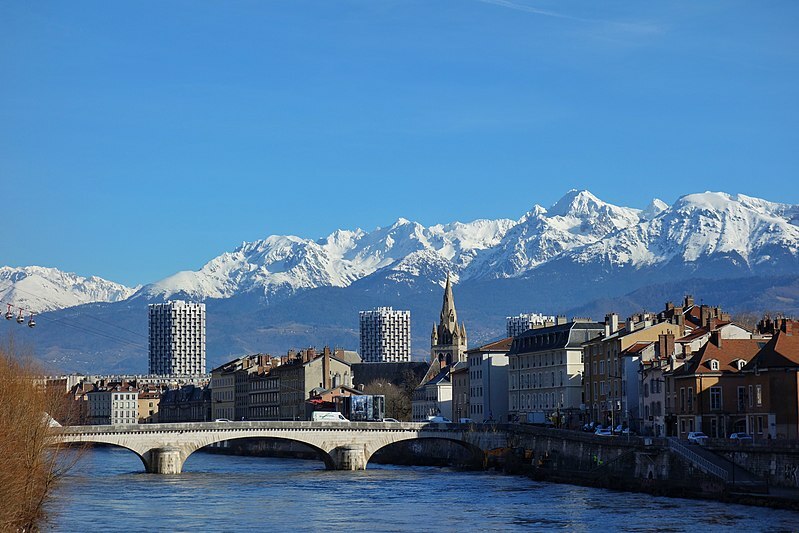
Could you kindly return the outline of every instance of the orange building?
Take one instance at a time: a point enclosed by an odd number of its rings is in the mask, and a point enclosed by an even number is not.
[[[748,395],[744,375],[740,372],[766,343],[764,339],[726,339],[716,330],[711,333],[710,340],[679,368],[667,376],[667,393],[670,397],[666,403],[669,409],[668,423],[677,425],[668,428],[669,433],[685,438],[690,431],[702,431],[712,438],[723,438],[732,432],[746,432],[746,409],[752,398]]]
[[[773,336],[743,369],[746,398],[746,432],[757,438],[776,438],[799,439],[799,323],[786,319],[781,319],[771,323]],[[762,327],[761,322],[761,333],[767,333]]]

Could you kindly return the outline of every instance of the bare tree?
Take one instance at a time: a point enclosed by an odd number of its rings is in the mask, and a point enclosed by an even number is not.
[[[384,379],[378,379],[365,386],[364,391],[367,394],[380,395],[385,395],[385,402],[386,416],[390,418],[394,418],[398,420],[410,420],[411,412],[411,403],[410,398],[403,389]]]
[[[76,458],[75,453],[69,460],[65,460],[62,447],[54,440],[54,417],[68,422],[70,402],[66,401],[65,392],[50,388],[39,378],[36,366],[27,358],[15,356],[13,345],[0,348],[0,503],[0,531],[35,531],[45,519],[45,503],[59,479]]]

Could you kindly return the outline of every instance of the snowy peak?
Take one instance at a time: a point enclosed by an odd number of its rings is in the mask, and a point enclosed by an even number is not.
[[[72,273],[63,272],[54,268],[31,266],[16,268],[5,266],[0,268],[0,302],[37,313],[89,303],[100,302],[114,302],[126,299],[138,289],[129,287],[94,276],[85,277]]]
[[[706,192],[682,196],[670,207],[651,219],[610,236],[603,241],[573,252],[573,259],[581,264],[602,263],[617,266],[629,265],[638,268],[660,264],[700,265],[704,261],[721,261],[742,272],[752,273],[763,267],[795,269],[799,251],[799,228],[790,221],[795,212],[794,206],[769,202],[740,195],[733,196],[723,192]]]
[[[581,190],[571,189],[546,212],[550,216],[576,216],[576,217],[588,215],[602,208],[607,205],[587,190]]]
[[[654,218],[664,211],[668,209],[669,205],[663,201],[655,197],[646,208],[640,213],[641,219],[646,220],[650,220]]]
[[[243,244],[208,261],[199,270],[180,272],[139,289],[135,296],[153,300],[183,297],[198,300],[227,298],[246,293],[272,300],[317,287],[347,287],[361,280],[374,287],[384,283],[440,282],[447,274],[460,281],[523,277],[548,264],[559,269],[566,261],[580,266],[580,275],[600,277],[617,268],[683,268],[712,277],[723,272],[775,273],[799,271],[799,206],[713,191],[683,196],[671,206],[656,198],[643,211],[607,203],[586,190],[571,190],[548,209],[535,205],[519,219],[480,220],[426,226],[404,218],[370,231],[339,229],[317,240],[288,235],[275,235]],[[0,294],[4,301],[21,302],[37,311],[97,301],[116,301],[126,298],[135,290],[97,278],[86,278],[38,267],[14,269],[0,269]]]
[[[614,231],[632,226],[639,222],[639,210],[615,206],[602,201],[588,191],[571,190],[548,210],[536,205],[510,230],[496,247],[481,254],[464,274],[464,278],[494,278],[519,276],[572,249],[595,242]]]

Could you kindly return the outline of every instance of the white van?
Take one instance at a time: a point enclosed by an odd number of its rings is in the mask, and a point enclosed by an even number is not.
[[[342,415],[342,414],[338,412],[313,411],[311,419],[313,421],[336,422],[349,422],[349,420]]]

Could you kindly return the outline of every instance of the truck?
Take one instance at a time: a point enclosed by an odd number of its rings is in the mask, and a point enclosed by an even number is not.
[[[342,409],[345,416],[351,421],[382,422],[385,417],[385,395],[354,395],[342,398]]]
[[[311,415],[311,421],[328,422],[349,422],[349,420],[340,413],[335,411],[313,411]]]

